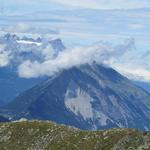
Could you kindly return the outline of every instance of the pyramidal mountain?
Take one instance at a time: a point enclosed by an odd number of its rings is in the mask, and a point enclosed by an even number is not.
[[[1,108],[1,113],[4,113],[11,117],[12,120],[17,120],[21,118],[44,120],[50,120],[60,124],[70,125],[81,129],[88,130],[93,130],[113,128],[135,128],[145,130],[150,130],[150,96],[147,92],[135,85],[129,80],[111,68],[106,67],[95,62],[92,64],[86,64],[79,67],[74,67],[70,69],[64,70],[51,77],[45,81],[19,95],[17,98],[2,109]]]

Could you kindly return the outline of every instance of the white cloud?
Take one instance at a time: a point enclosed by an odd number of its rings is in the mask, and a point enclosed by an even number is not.
[[[146,51],[145,55],[141,55],[142,54],[137,52],[139,51],[135,48],[135,49],[131,51],[127,51],[124,55],[120,55],[120,57],[114,57],[113,59],[109,59],[108,64],[110,66],[125,76],[132,80],[139,81],[150,82],[150,64],[149,62],[150,58],[150,54],[149,56]],[[146,55],[147,54],[147,57]]]
[[[117,65],[113,65],[116,70],[117,70],[127,77],[133,80],[138,81],[150,82],[150,69],[144,68],[144,66],[140,66],[137,64],[115,64]]]
[[[52,75],[57,72],[61,70],[70,68],[74,66],[78,66],[82,64],[89,63],[90,63],[95,60],[101,60],[101,61],[105,59],[106,55],[106,54],[111,50],[106,47],[102,45],[95,45],[91,47],[79,47],[71,49],[71,50],[69,49],[59,53],[59,55],[54,59],[47,60],[42,63],[36,62],[38,61],[31,62],[30,60],[26,61],[22,64],[19,67],[19,75],[22,77],[30,78],[31,77],[36,77],[46,75]]]
[[[129,27],[130,28],[136,30],[145,28],[145,25],[141,24],[132,24],[128,25]]]
[[[0,43],[0,67],[3,67],[8,65],[11,57],[10,56],[10,52],[9,51],[5,51],[5,45],[1,45]]]
[[[59,34],[59,30],[54,28],[53,29],[49,27],[49,28],[35,26],[35,25],[33,26],[32,24],[32,26],[28,24],[24,23],[20,22],[22,23],[16,23],[18,24],[2,27],[0,29],[1,31],[9,33],[22,33],[37,34]]]
[[[33,10],[31,9],[39,11],[38,10],[60,9],[64,9],[81,8],[100,9],[128,9],[145,8],[146,7],[150,8],[150,1],[148,0],[4,0],[0,0],[1,5],[3,4],[7,5],[7,9],[6,10],[14,8],[16,8],[16,12],[18,10],[22,11],[27,10],[31,11]],[[20,9],[23,7],[24,7],[24,9]],[[28,9],[29,7],[30,9],[30,10]],[[14,13],[14,9],[13,10]]]
[[[61,70],[70,68],[74,66],[79,66],[83,64],[90,63],[94,62],[92,61],[97,61],[98,63],[102,63],[109,64],[110,59],[120,57],[120,55],[122,55],[127,51],[129,51],[132,45],[133,40],[131,40],[122,45],[121,45],[114,49],[104,44],[101,44],[101,43],[87,47],[78,47],[71,49],[64,50],[63,52],[60,52],[58,56],[54,59],[47,59],[43,62],[41,63],[36,61],[32,62],[29,60],[26,61],[22,63],[19,67],[18,71],[20,76],[26,78],[37,77],[41,76],[46,75],[50,76],[57,72]],[[119,51],[122,49],[124,51]]]
[[[13,26],[3,27],[0,29],[5,32],[12,33],[23,33],[27,32],[30,28],[30,26],[26,24],[22,23],[19,23]]]
[[[62,5],[71,6],[83,8],[101,9],[133,9],[137,8],[150,7],[150,1],[148,0],[68,0],[70,1],[66,0],[52,0],[55,2],[62,4]]]
[[[9,55],[5,52],[1,53],[0,54],[0,67],[3,67],[8,65],[9,63]]]

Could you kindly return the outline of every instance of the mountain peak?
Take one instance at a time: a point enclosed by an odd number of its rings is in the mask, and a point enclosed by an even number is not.
[[[150,95],[140,88],[137,87],[130,81],[118,73],[114,70],[101,65],[95,64],[87,64],[79,67],[74,67],[70,69],[65,70],[50,78],[46,81],[25,92],[18,97],[11,103],[5,108],[9,110],[15,119],[23,118],[34,119],[51,120],[60,123],[77,127],[78,128],[91,130],[104,129],[112,128],[117,127],[137,128],[145,130],[150,129],[149,123],[150,119],[149,109],[146,105],[149,99],[150,99]]]
[[[50,43],[56,52],[57,51],[62,51],[66,48],[65,47],[63,44],[62,40],[58,38],[58,39],[51,40]]]
[[[15,41],[19,39],[19,37],[17,35],[8,33],[7,34],[3,36],[3,39],[7,41]]]

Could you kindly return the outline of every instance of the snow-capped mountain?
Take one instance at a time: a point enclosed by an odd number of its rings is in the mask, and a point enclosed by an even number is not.
[[[9,61],[14,62],[19,61],[19,62],[27,59],[34,60],[42,61],[48,55],[52,55],[51,57],[57,56],[59,52],[65,49],[65,48],[61,40],[59,39],[54,39],[56,40],[42,38],[32,39],[33,38],[23,37],[21,38],[16,35],[7,34],[1,37],[0,38],[0,45],[3,45],[3,49],[0,51],[4,53],[4,52],[8,54],[8,57]]]
[[[26,118],[30,119],[34,119],[49,120],[59,123],[74,126],[81,129],[91,130],[104,129],[115,127],[140,128],[139,129],[147,130],[150,129],[150,95],[146,92],[132,83],[132,82],[114,70],[95,63],[91,64],[92,65],[87,64],[79,67],[74,67],[70,69],[61,72],[38,85],[27,91],[23,93],[19,96],[12,102],[7,105],[1,112],[7,112],[14,119]]]
[[[48,58],[48,57],[52,57],[53,58],[57,56],[59,52],[65,49],[65,47],[60,39],[50,39],[40,38],[40,37],[35,39],[26,37],[25,36],[21,38],[20,36],[10,34],[6,34],[6,35],[0,37],[0,88],[0,104],[2,100],[6,103],[15,98],[21,92],[30,88],[39,83],[45,79],[45,77],[34,79],[26,79],[19,77],[17,72],[18,70],[18,66],[23,62],[27,60],[33,61],[37,61],[41,62]]]

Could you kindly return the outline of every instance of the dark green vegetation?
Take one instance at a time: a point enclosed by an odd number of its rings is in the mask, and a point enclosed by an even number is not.
[[[24,121],[23,122],[5,123],[1,123],[0,126],[0,150],[95,150],[93,149],[100,150],[129,150],[127,149],[134,150],[149,150],[150,148],[150,133],[148,132],[140,132],[136,130],[130,129],[114,129],[103,131],[83,131],[76,129],[64,126],[54,124],[54,123],[49,122],[31,121],[33,122]]]

